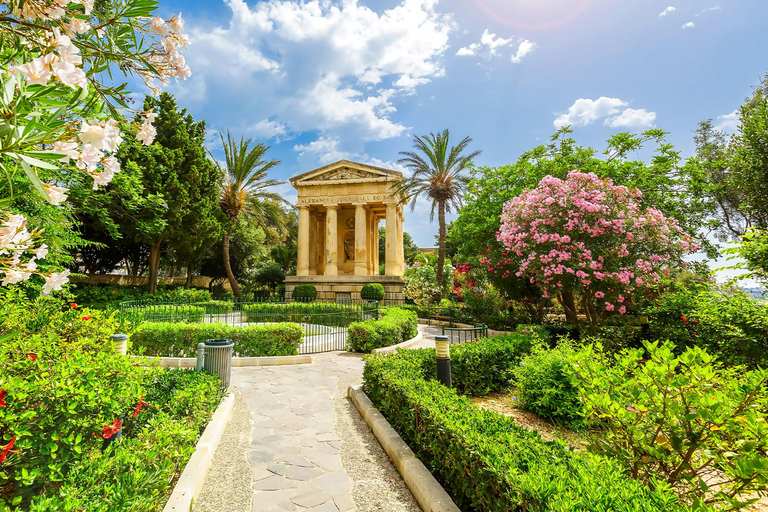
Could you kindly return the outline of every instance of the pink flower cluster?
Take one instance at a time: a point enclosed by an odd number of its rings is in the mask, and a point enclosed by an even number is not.
[[[626,313],[625,301],[635,293],[658,284],[671,264],[679,264],[683,255],[697,250],[699,246],[680,227],[675,219],[666,217],[656,208],[641,208],[640,201],[642,194],[638,190],[616,185],[609,179],[598,178],[595,174],[571,171],[565,180],[547,176],[533,189],[506,203],[497,239],[522,260],[515,274],[541,287],[546,297],[568,290],[582,295],[590,302],[603,298],[598,304],[601,309]]]

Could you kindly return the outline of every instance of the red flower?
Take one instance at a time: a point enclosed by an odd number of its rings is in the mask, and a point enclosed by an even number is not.
[[[35,361],[37,357],[37,355],[33,353],[28,353],[27,356],[30,360]]]
[[[93,318],[92,316],[84,316],[86,317],[82,317],[82,321],[87,321]]]
[[[119,290],[115,289],[113,291],[114,293],[118,293],[116,292]]]
[[[74,302],[72,302],[71,304],[70,302],[70,306],[75,309],[77,309],[79,306]]]
[[[140,399],[134,411],[133,416],[135,418],[137,417],[142,408],[148,406],[148,404],[141,399]]]
[[[17,436],[13,436],[15,437],[12,437],[8,445],[5,446],[0,454],[0,463],[2,463],[6,458],[9,452],[10,452],[14,445]]]
[[[0,390],[0,406],[6,406],[5,398],[6,394],[6,391],[4,390]]]
[[[682,316],[680,318],[682,322],[687,323],[688,323],[688,319],[687,321],[686,317]]]
[[[101,434],[104,439],[108,439],[118,433],[121,429],[122,423],[119,419],[115,418],[113,424],[105,426],[102,430],[102,434]]]
[[[690,322],[692,326],[693,324],[694,326],[697,325],[698,322],[696,321],[692,321]]]

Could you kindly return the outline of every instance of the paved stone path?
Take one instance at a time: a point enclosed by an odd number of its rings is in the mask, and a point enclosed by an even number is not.
[[[360,355],[341,352],[313,354],[313,364],[269,367],[233,368],[232,385],[241,395],[250,414],[250,442],[245,449],[245,455],[252,471],[252,512],[279,511],[346,512],[356,510],[419,511],[417,505],[375,438],[362,440],[352,438],[372,435],[353,407],[343,407],[344,391],[348,385],[360,383],[364,364]],[[375,485],[353,491],[352,476],[358,479],[376,478]],[[425,338],[424,346],[429,346],[434,335],[439,333],[439,328],[419,326]],[[203,492],[215,494],[215,486],[227,487],[226,483],[206,480]],[[357,445],[353,451],[342,458],[342,447],[345,442]],[[209,474],[213,474],[217,465],[227,464],[226,457],[218,458]],[[351,438],[343,440],[338,433],[342,431]],[[339,414],[345,415],[339,427]],[[367,462],[369,468],[360,471]]]

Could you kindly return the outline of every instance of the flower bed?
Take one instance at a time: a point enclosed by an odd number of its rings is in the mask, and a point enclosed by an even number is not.
[[[418,331],[418,317],[414,312],[399,308],[386,308],[381,311],[382,318],[378,320],[373,319],[350,324],[347,333],[347,344],[350,351],[369,353],[374,349],[396,345],[415,337]]]
[[[205,324],[163,323],[145,323],[140,326],[135,334],[130,337],[134,352],[143,351],[143,355],[173,357],[195,357],[198,344],[208,339],[227,338],[234,340],[234,356],[249,357],[296,355],[303,338],[303,329],[295,324],[284,323],[269,325],[238,327],[221,323]]]
[[[30,338],[21,337],[5,342],[0,350],[0,510],[44,511],[57,510],[123,510],[130,503],[130,510],[147,511],[162,508],[178,476],[194,450],[197,439],[220,402],[219,378],[203,373],[133,366],[128,358],[102,351],[88,343],[62,343],[55,337],[36,335]],[[119,430],[123,437],[103,448]]]
[[[615,462],[595,455],[570,451],[563,442],[544,442],[538,435],[515,425],[514,421],[494,413],[479,410],[456,392],[474,389],[491,390],[500,389],[509,384],[515,363],[530,350],[531,340],[520,335],[452,347],[455,389],[448,389],[434,381],[434,349],[405,351],[389,356],[367,356],[363,380],[370,398],[422,460],[450,490],[458,507],[481,511],[533,510],[540,511],[590,510],[663,511],[688,510],[666,486],[660,484],[652,490],[626,476]]]

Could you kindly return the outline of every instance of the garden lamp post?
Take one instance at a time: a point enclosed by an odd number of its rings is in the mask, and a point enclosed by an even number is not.
[[[435,336],[437,371],[437,380],[447,387],[452,387],[451,368],[449,345],[449,337],[442,335]]]

